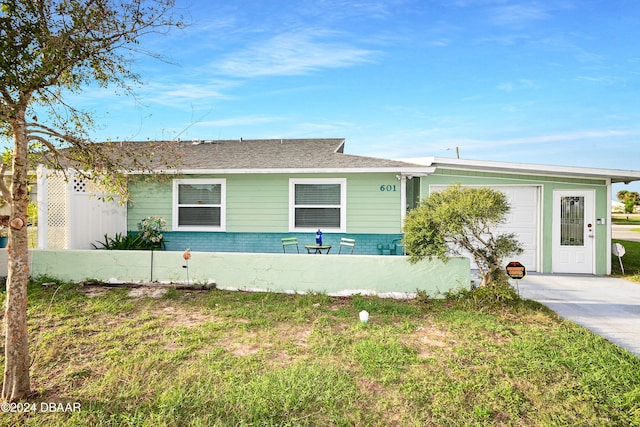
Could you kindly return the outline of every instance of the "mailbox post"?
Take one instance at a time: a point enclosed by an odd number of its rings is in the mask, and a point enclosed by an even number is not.
[[[623,245],[619,243],[613,243],[612,246],[612,253],[613,255],[618,257],[621,269],[623,275],[625,274],[623,265],[622,260],[622,256],[625,255],[626,251]]]

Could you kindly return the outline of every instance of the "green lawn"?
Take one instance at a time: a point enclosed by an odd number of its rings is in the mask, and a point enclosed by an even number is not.
[[[633,225],[640,225],[640,214],[612,214],[612,223],[616,224]]]
[[[292,295],[219,291],[197,292],[171,291],[160,298],[130,297],[124,289],[110,290],[102,295],[89,297],[79,285],[61,284],[46,289],[34,282],[29,289],[29,317],[34,395],[28,400],[40,410],[42,402],[80,403],[81,411],[69,413],[0,414],[0,425],[59,426],[475,426],[621,426],[640,425],[640,359],[573,324],[562,320],[537,303],[510,299],[504,306],[490,301],[482,291],[432,301],[423,295],[414,301],[385,300],[371,297],[334,298],[324,295]],[[370,323],[359,323],[358,314],[362,309],[370,311]]]
[[[640,283],[640,242],[636,242],[623,240],[619,240],[613,239],[612,243],[621,243],[625,249],[625,254],[622,258],[622,262],[624,267],[625,275],[623,276],[618,257],[612,255],[612,275],[626,278],[626,279],[638,282]]]
[[[624,278],[635,281],[640,283],[640,242],[636,242],[619,240],[613,239],[613,243],[621,243],[625,248],[626,253],[622,258],[625,273]],[[640,214],[632,214],[628,215],[624,214],[612,214],[612,222],[615,224],[634,225],[638,225],[639,227],[631,231],[640,231]],[[620,262],[618,258],[612,255],[612,274],[618,276],[622,277],[622,272],[620,266]]]

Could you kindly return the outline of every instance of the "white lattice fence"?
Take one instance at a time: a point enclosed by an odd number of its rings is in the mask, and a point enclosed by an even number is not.
[[[41,168],[38,173],[38,204],[40,223],[47,226],[39,228],[39,247],[45,249],[90,249],[92,244],[103,239],[105,234],[112,236],[118,233],[126,233],[126,208],[115,202],[104,201],[105,192],[94,182],[77,175],[69,171],[66,178],[63,174]]]
[[[48,214],[46,217],[46,237],[47,247],[51,249],[64,249],[68,248],[68,240],[69,232],[67,228],[68,224],[68,209],[67,184],[63,176],[59,174],[51,174],[47,177],[46,194],[47,198],[46,203],[46,207]]]

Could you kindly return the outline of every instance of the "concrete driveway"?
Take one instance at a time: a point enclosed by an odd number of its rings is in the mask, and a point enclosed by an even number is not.
[[[520,294],[523,298],[537,301],[548,307],[562,317],[586,328],[593,332],[626,349],[640,358],[640,284],[622,279],[603,276],[528,274],[518,285]]]

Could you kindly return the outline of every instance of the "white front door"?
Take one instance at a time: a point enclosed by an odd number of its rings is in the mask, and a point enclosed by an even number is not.
[[[553,257],[552,268],[554,273],[571,273],[594,274],[595,214],[595,199],[593,191],[568,190],[554,191],[553,214]]]

